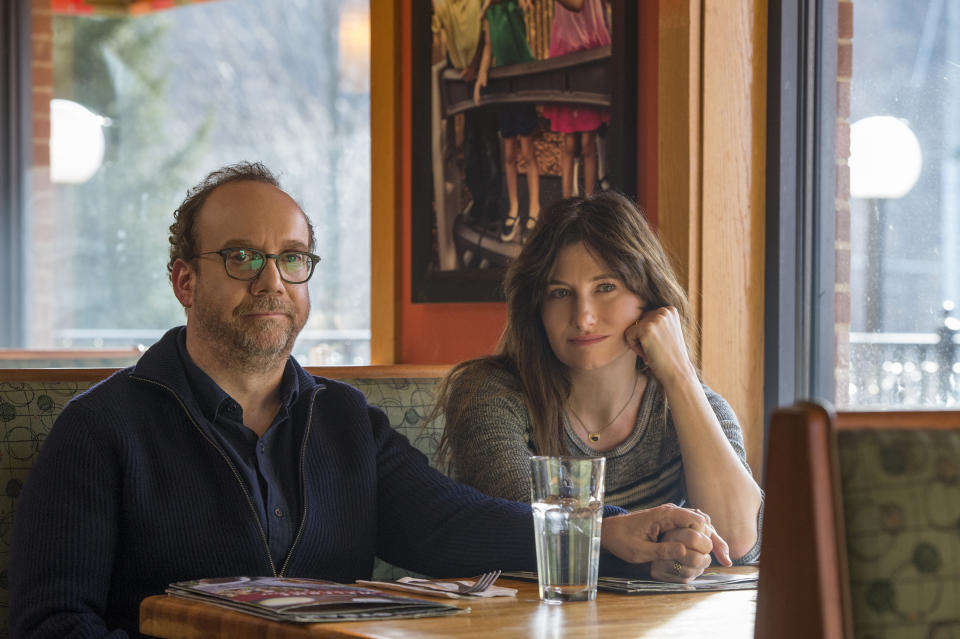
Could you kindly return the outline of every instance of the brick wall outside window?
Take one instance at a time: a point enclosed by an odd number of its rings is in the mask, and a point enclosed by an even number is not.
[[[848,160],[850,153],[850,116],[853,40],[853,2],[849,0],[838,0],[838,41],[836,139],[836,198],[835,261],[836,267],[835,296],[835,402],[838,407],[848,405],[849,370],[850,364],[850,278],[850,174]]]
[[[55,259],[36,259],[37,254],[48,252],[55,256],[57,247],[52,245],[56,227],[54,193],[50,178],[50,101],[54,97],[53,74],[53,38],[51,0],[31,0],[31,111],[30,115],[31,137],[31,161],[27,209],[29,236],[26,258],[30,263],[28,287],[34,290],[52,290],[57,267]],[[51,296],[31,296],[31,312],[27,325],[27,344],[36,344],[38,335],[50,335],[52,319],[56,315],[51,308],[43,308],[44,300],[51,304]]]

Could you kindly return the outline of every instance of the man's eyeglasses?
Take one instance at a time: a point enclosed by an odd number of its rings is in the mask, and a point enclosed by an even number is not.
[[[282,280],[289,283],[296,284],[303,283],[309,280],[321,258],[315,254],[299,251],[289,251],[278,254],[271,254],[251,248],[226,248],[221,250],[198,253],[197,257],[216,254],[222,257],[227,275],[232,278],[243,281],[248,281],[256,279],[264,269],[268,260],[272,258],[275,262]]]

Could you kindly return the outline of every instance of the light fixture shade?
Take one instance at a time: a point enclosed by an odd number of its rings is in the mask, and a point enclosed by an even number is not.
[[[105,140],[102,128],[107,120],[74,101],[54,98],[50,103],[51,130],[50,139],[50,162],[51,180],[55,183],[75,184],[84,183],[92,177],[102,164],[105,150]]]
[[[370,13],[369,6],[344,6],[340,15],[338,34],[339,69],[341,88],[345,93],[360,94],[368,94],[370,90],[369,84],[370,74]]]
[[[922,152],[919,141],[905,120],[891,116],[871,116],[857,121],[851,125],[850,138],[850,156],[849,160],[851,197],[867,199],[896,199],[904,196],[915,186],[922,169]]]

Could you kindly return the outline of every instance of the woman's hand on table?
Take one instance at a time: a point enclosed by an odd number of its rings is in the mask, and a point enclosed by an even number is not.
[[[682,544],[686,551],[684,555],[677,559],[659,559],[651,562],[650,571],[650,579],[668,582],[688,583],[700,575],[711,563],[711,540],[705,535],[690,528],[679,528],[668,531],[661,536],[661,543],[671,543],[676,542]]]
[[[672,504],[665,504],[657,507],[606,518],[602,526],[601,547],[625,561],[632,563],[651,563],[651,575],[660,575],[663,566],[668,571],[672,570],[675,560],[682,565],[681,574],[685,576],[706,560],[694,577],[700,574],[708,564],[711,551],[722,565],[731,565],[727,543],[715,532],[708,515],[699,511],[681,508]],[[671,579],[663,580],[678,581],[677,574]]]
[[[706,527],[698,531],[691,528],[677,528],[664,532],[659,539],[661,543],[680,542],[687,551],[682,558],[671,560],[656,560],[651,563],[650,574],[652,579],[669,582],[688,583],[703,573],[712,562],[711,553],[722,544],[724,554],[717,553],[718,561],[727,566],[732,565],[727,546],[712,525],[709,515],[694,507],[693,511],[703,516],[706,521]]]

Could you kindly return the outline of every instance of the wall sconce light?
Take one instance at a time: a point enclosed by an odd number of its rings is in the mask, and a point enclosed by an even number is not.
[[[338,35],[339,72],[342,92],[350,94],[365,94],[370,92],[370,18],[369,5],[344,7],[340,15]]]
[[[50,169],[52,182],[66,184],[79,184],[88,181],[97,171],[103,162],[105,147],[105,139],[102,128],[108,124],[108,119],[96,114],[77,102],[63,99],[53,99],[50,103],[51,130],[50,139]]]

